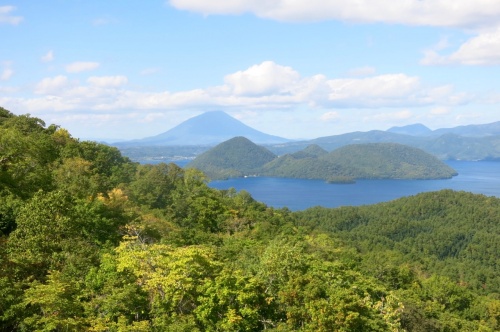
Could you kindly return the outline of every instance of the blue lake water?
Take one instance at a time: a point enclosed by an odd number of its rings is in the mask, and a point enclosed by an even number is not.
[[[393,200],[401,197],[414,195],[422,192],[435,191],[443,189],[451,189],[459,191],[465,191],[492,196],[500,197],[500,162],[486,161],[473,162],[469,161],[451,161],[446,162],[460,174],[451,179],[439,180],[359,180],[354,184],[329,184],[322,180],[312,180],[281,178],[253,177],[247,178],[237,178],[221,181],[214,181],[209,184],[212,188],[223,189],[234,188],[239,191],[244,190],[248,191],[254,199],[273,207],[287,207],[291,210],[296,211],[315,206],[331,207],[348,206],[355,206],[378,203]]]

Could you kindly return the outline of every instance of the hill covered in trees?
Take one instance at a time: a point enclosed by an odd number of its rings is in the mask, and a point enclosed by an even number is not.
[[[265,148],[255,144],[244,137],[236,137],[219,144],[208,151],[203,153],[194,159],[188,166],[199,169],[212,178],[217,178],[238,177],[258,172],[262,166],[276,158],[274,154]]]
[[[278,157],[268,150],[255,144],[243,137],[237,137],[218,145],[194,159],[188,166],[202,170],[206,174],[212,179],[221,179],[231,177],[259,175],[263,176],[314,179],[322,179],[332,182],[351,182],[357,179],[430,179],[449,178],[456,175],[456,171],[433,156],[419,149],[399,144],[389,143],[356,144],[343,147],[329,153],[317,145],[311,145],[300,151]]]
[[[254,200],[247,192],[221,191],[206,186],[207,178],[196,169],[182,169],[174,164],[139,165],[122,156],[117,149],[101,144],[76,140],[65,130],[28,115],[16,116],[0,107],[0,331],[417,331],[498,331],[500,327],[499,257],[500,229],[497,218],[500,213],[500,199],[461,192],[443,191],[423,194],[373,206],[332,209],[315,208],[299,212],[271,208]],[[295,157],[302,158],[325,153],[313,147]]]

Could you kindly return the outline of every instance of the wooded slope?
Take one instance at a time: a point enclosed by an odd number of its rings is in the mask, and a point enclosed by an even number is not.
[[[0,107],[0,331],[387,331],[498,331],[500,327],[500,300],[498,290],[498,221],[500,199],[448,191],[425,194],[367,207],[332,209],[317,208],[295,213],[286,209],[274,209],[255,201],[247,192],[220,191],[207,187],[207,178],[197,170],[180,168],[174,164],[141,165],[132,163],[114,148],[93,142],[79,142],[63,129],[29,116],[15,116]]]

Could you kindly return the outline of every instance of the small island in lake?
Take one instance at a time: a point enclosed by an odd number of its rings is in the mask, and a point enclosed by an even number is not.
[[[321,179],[331,183],[354,183],[356,179],[446,179],[458,175],[456,171],[434,156],[417,148],[395,143],[382,143],[352,144],[329,152],[316,145],[311,145],[300,151],[294,153],[277,156],[264,147],[258,145],[243,137],[235,137],[220,144],[198,156],[187,167],[196,168],[202,171],[212,180],[249,176],[284,177],[289,178],[312,179]]]

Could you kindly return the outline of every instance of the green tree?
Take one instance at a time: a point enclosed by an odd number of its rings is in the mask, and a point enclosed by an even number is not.
[[[97,263],[99,247],[109,242],[116,243],[119,238],[119,227],[127,221],[126,217],[107,203],[99,199],[90,201],[73,199],[64,192],[59,191],[46,193],[41,191],[28,201],[20,211],[17,220],[17,228],[9,237],[7,245],[10,260],[19,267],[25,276],[33,276],[41,281],[48,270],[66,271],[76,277],[84,275],[90,266]]]
[[[117,268],[119,272],[128,271],[135,276],[142,289],[148,294],[151,320],[154,328],[165,330],[171,325],[184,320],[186,325],[195,328],[193,312],[199,304],[200,287],[215,275],[220,265],[215,259],[215,253],[213,248],[205,246],[189,246],[176,248],[165,244],[153,244],[149,245],[142,243],[135,237],[131,237],[122,242],[116,250],[118,255],[117,259],[118,263]]]
[[[44,132],[42,128],[33,132],[24,132],[22,128],[13,127],[0,127],[0,191],[9,191],[21,197],[25,198],[30,196],[39,189],[50,189],[52,185],[51,173],[48,169],[49,165],[57,158],[51,137]]]
[[[131,199],[139,204],[152,209],[164,209],[172,203],[171,193],[179,186],[182,181],[185,172],[179,167],[172,163],[169,164],[161,163],[156,165],[142,165],[138,166],[135,176],[129,187]]]
[[[264,324],[268,310],[268,303],[265,297],[265,289],[263,281],[253,276],[244,275],[244,271],[224,269],[213,279],[209,279],[201,287],[201,293],[199,299],[199,304],[194,311],[198,320],[205,331],[255,331],[264,329]]]
[[[35,313],[25,318],[22,325],[24,329],[35,331],[61,331],[65,330],[78,331],[85,331],[86,321],[83,314],[83,307],[79,297],[79,285],[72,281],[66,280],[62,276],[60,272],[52,271],[48,275],[47,282],[42,284],[36,281],[25,291],[23,303],[26,306],[30,306]]]

